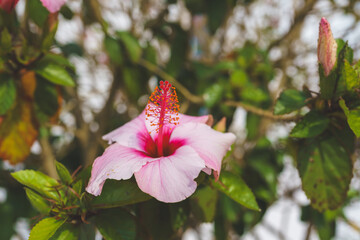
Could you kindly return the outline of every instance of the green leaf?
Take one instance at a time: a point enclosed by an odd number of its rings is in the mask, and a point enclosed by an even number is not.
[[[340,107],[342,108],[347,118],[347,121],[350,127],[354,133],[357,137],[360,137],[360,108],[349,110],[345,103],[345,102],[342,98],[339,102]]]
[[[329,210],[322,214],[315,210],[309,205],[306,206],[302,207],[301,218],[301,220],[306,222],[310,222],[315,225],[317,232],[319,236],[320,240],[327,240],[332,239],[335,235],[336,223],[335,219],[327,219],[327,215],[330,213],[332,214],[338,211],[329,211]]]
[[[290,134],[291,137],[302,138],[309,138],[314,137],[320,134],[326,130],[330,122],[329,118],[328,118],[322,114],[316,111],[311,111],[305,115],[296,125],[292,130]]]
[[[124,45],[125,49],[126,50],[131,61],[135,63],[138,62],[141,56],[142,52],[142,50],[139,44],[137,39],[128,32],[117,32],[117,37],[118,35],[120,42],[121,40]]]
[[[172,203],[169,207],[170,215],[170,220],[172,228],[175,231],[179,230],[183,225],[187,222],[189,213],[187,210],[187,208],[186,204],[183,203],[185,202],[181,202],[173,204]]]
[[[247,139],[251,141],[251,140],[255,140],[257,138],[260,128],[259,130],[259,126],[261,119],[259,116],[250,112],[249,111],[246,115],[246,125],[247,135]]]
[[[41,50],[45,52],[45,51],[49,51],[51,46],[53,45],[55,41],[55,37],[57,30],[58,26],[58,22],[56,21],[55,23],[51,23],[51,21],[48,21],[43,28],[44,28],[43,36],[42,37]],[[49,25],[50,24],[52,25]]]
[[[208,22],[210,33],[214,34],[218,28],[222,25],[224,20],[226,19],[226,15],[228,10],[227,1],[211,0],[206,0],[206,6],[208,18],[209,24]]]
[[[54,115],[60,107],[58,101],[58,93],[54,84],[47,81],[40,76],[37,76],[37,81],[35,93],[35,102],[39,109],[48,116],[50,117]]]
[[[60,197],[58,193],[55,188],[59,186],[58,182],[54,179],[46,175],[41,172],[32,170],[24,170],[16,172],[10,174],[17,180],[17,181],[42,195],[53,199],[58,200]]]
[[[100,196],[94,198],[91,204],[95,208],[112,208],[145,201],[151,199],[151,196],[144,193],[139,189],[136,183],[132,180],[122,180],[120,181],[107,179],[105,183],[102,192]]]
[[[217,71],[226,71],[233,70],[237,69],[236,63],[233,61],[226,60],[219,62],[214,66],[214,70]]]
[[[56,170],[61,180],[64,184],[68,185],[72,182],[72,178],[70,173],[66,167],[64,165],[57,161],[55,161],[56,166]]]
[[[49,240],[77,240],[79,239],[79,235],[80,229],[78,225],[76,225],[68,223],[64,223],[55,233]]]
[[[63,225],[65,221],[63,220],[57,220],[53,217],[49,217],[51,218],[46,218],[37,223],[31,231],[30,234],[29,240],[47,240],[52,236],[53,236],[56,231]]]
[[[47,61],[42,61],[34,68],[35,72],[49,81],[56,84],[66,86],[75,86],[75,84],[73,80],[69,74],[64,67]]]
[[[71,56],[71,55],[83,56],[84,51],[82,47],[78,44],[73,42],[74,43],[70,43],[63,45],[59,46],[61,49],[64,55],[67,57]]]
[[[230,78],[230,82],[233,86],[238,87],[240,88],[245,86],[248,82],[248,77],[245,71],[241,70],[242,69],[237,69],[231,74]]]
[[[353,67],[351,66],[347,60],[345,60],[344,65],[343,74],[345,79],[346,85],[348,91],[351,91],[357,88],[360,88],[360,78]]]
[[[30,202],[34,208],[40,212],[40,213],[47,214],[50,212],[51,208],[46,200],[41,196],[30,189],[29,188],[25,188],[26,194]]]
[[[299,109],[304,106],[306,105],[306,101],[307,97],[305,93],[304,92],[293,89],[289,89],[282,92],[276,102],[274,109],[274,114],[277,115],[289,113]]]
[[[73,18],[74,14],[74,13],[67,5],[63,5],[63,6],[60,10],[60,12],[63,16],[65,19],[70,20]]]
[[[136,225],[133,216],[122,209],[118,208],[114,209],[103,210],[97,214],[95,218],[95,222],[96,226],[104,238],[108,240],[131,240],[135,239],[136,235]]]
[[[338,45],[337,52],[338,60],[341,57],[341,62],[343,62],[343,60],[347,60],[350,63],[352,63],[353,59],[353,49],[348,46],[348,42],[341,39],[336,39],[337,45]],[[338,56],[342,53],[340,52],[343,52],[343,55],[341,56]]]
[[[15,84],[11,76],[7,74],[0,74],[0,116],[3,115],[10,109],[14,102],[16,97],[16,89]]]
[[[170,42],[171,50],[171,55],[166,67],[166,72],[175,77],[179,74],[180,71],[183,67],[187,57],[187,51],[189,44],[188,38],[187,37],[187,33],[179,26],[174,24],[173,29],[174,33],[174,37],[172,41]]]
[[[253,85],[253,84],[249,82],[244,88],[241,92],[241,96],[244,101],[257,104],[263,103],[269,100],[269,97],[267,93],[262,89]]]
[[[172,239],[172,236],[174,236],[174,227],[173,223],[171,219],[170,205],[174,204],[168,204],[152,199],[148,201],[140,204],[141,210],[137,214],[137,219],[141,219],[142,227],[142,231],[138,231],[139,236],[140,234],[140,239],[148,239],[165,240]]]
[[[122,65],[124,60],[123,59],[123,52],[121,46],[117,40],[109,36],[106,36],[104,40],[104,46],[107,53],[110,59],[110,60],[119,65]]]
[[[216,207],[218,196],[218,195],[217,191],[208,186],[202,188],[197,190],[190,198],[191,202],[190,202],[193,214],[201,221],[206,222],[210,222],[214,221],[214,219],[216,211]]]
[[[156,65],[157,63],[157,54],[156,49],[149,44],[144,50],[144,59],[145,59],[151,63]]]
[[[0,36],[0,46],[1,52],[0,54],[5,56],[5,54],[12,50],[12,39],[11,35],[7,29],[6,27],[1,33]]]
[[[14,212],[13,205],[8,201],[7,201],[0,204],[0,229],[1,237],[4,239],[11,239],[11,238],[15,232],[14,226],[15,226],[16,217]]]
[[[205,105],[210,108],[214,106],[215,104],[219,102],[219,101],[222,97],[224,90],[223,85],[219,84],[220,83],[217,83],[210,85],[205,91],[203,95],[205,101]]]
[[[226,171],[222,171],[220,175],[220,177],[219,181],[212,180],[212,183],[214,187],[224,193],[235,201],[244,206],[250,209],[260,211],[260,210],[253,194],[251,190],[242,179],[241,177],[234,174]]]
[[[40,65],[44,64],[45,66],[47,63],[51,63],[57,65],[58,65],[64,68],[68,68],[73,71],[75,71],[75,68],[73,64],[69,62],[69,60],[65,57],[61,55],[50,53],[47,54],[41,58],[41,60],[37,63]]]
[[[335,137],[332,136],[325,139],[320,139],[316,138],[305,142],[299,149],[297,157],[298,168],[302,181],[302,187],[307,196],[311,201],[312,207],[319,211],[323,211],[329,209],[333,210],[341,206],[346,198],[346,196],[352,176],[352,162],[348,153]]]
[[[136,68],[135,68],[128,67],[123,69],[123,80],[125,84],[127,91],[130,96],[131,99],[133,100],[137,100],[140,96],[141,92],[140,94],[141,89],[139,87],[139,70]]]

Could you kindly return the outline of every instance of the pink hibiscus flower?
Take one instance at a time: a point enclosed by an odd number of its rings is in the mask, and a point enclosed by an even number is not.
[[[14,8],[18,2],[18,0],[0,0],[0,8],[4,9],[6,12],[10,13]]]
[[[41,0],[41,1],[43,5],[43,6],[47,8],[49,12],[54,13],[59,11],[61,7],[65,4],[66,0]]]
[[[209,120],[209,116],[193,117],[177,113],[179,108],[175,89],[167,82],[160,81],[160,88],[156,88],[150,98],[146,109],[136,118],[119,128],[102,137],[112,143],[103,154],[95,160],[88,185],[86,191],[96,196],[100,195],[106,179],[126,180],[134,175],[140,189],[159,200],[165,202],[178,202],[187,198],[196,190],[197,184],[194,180],[202,170],[210,175],[212,169],[217,179],[221,169],[221,161],[235,140],[235,135],[231,133],[222,133],[214,130],[205,123]]]

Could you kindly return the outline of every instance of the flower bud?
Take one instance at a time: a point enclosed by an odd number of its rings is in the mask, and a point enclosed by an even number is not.
[[[14,8],[18,2],[18,0],[0,0],[0,8],[5,10],[6,12],[10,13]]]
[[[319,29],[318,50],[318,60],[319,62],[322,66],[324,70],[325,76],[329,75],[331,70],[334,68],[336,61],[337,44],[333,37],[330,26],[329,22],[324,18],[322,18],[320,22]]]
[[[66,0],[39,0],[42,2],[43,6],[47,8],[49,12],[54,13],[59,11],[61,7],[65,4]]]

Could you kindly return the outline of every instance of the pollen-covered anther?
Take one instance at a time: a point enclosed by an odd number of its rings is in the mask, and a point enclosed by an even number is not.
[[[167,81],[160,81],[160,86],[156,87],[154,91],[149,98],[148,106],[145,112],[146,116],[150,122],[150,126],[157,126],[154,130],[158,133],[160,129],[167,124],[177,125],[179,120],[178,114],[179,108],[178,100],[176,92],[174,87]]]

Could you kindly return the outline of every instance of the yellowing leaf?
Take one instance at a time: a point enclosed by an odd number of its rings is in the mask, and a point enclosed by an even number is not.
[[[33,99],[34,94],[36,87],[36,80],[35,73],[34,71],[30,71],[22,70],[21,73],[21,81],[22,91],[26,97]]]
[[[18,98],[15,107],[10,111],[9,111],[0,124],[0,158],[7,160],[9,160],[11,164],[15,164],[23,161],[30,153],[30,149],[32,145],[36,139],[38,132],[33,117],[33,109],[32,102],[23,100]]]

